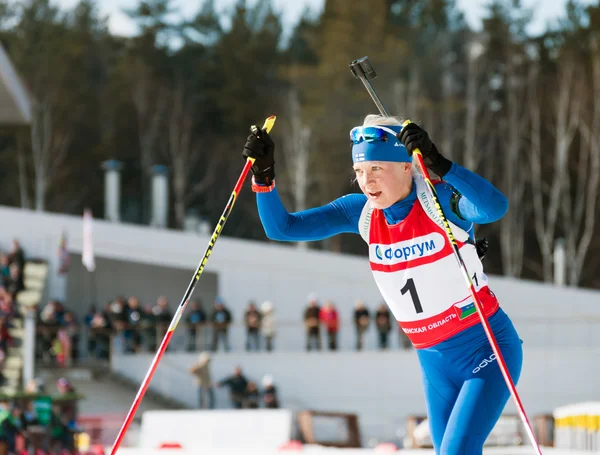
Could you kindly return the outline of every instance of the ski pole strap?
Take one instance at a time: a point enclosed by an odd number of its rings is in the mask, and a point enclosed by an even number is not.
[[[251,188],[253,192],[258,193],[264,193],[273,191],[275,187],[275,180],[272,180],[270,184],[269,185],[265,185],[257,184],[255,181],[254,175],[252,178],[252,184]]]

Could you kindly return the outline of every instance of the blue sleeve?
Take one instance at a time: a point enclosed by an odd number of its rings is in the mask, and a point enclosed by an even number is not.
[[[449,220],[466,231],[473,238],[473,223],[482,224],[491,223],[502,218],[508,209],[508,199],[487,180],[459,165],[453,163],[451,169],[444,177],[443,183],[436,185],[436,190],[445,214]]]
[[[367,199],[363,194],[350,194],[339,198],[324,206],[293,213],[288,213],[281,201],[276,188],[272,191],[265,193],[257,193],[257,203],[259,215],[267,237],[273,240],[284,241],[310,241],[321,240],[342,233],[359,233],[358,226],[360,215]]]
[[[502,218],[506,213],[508,209],[508,200],[500,191],[484,178],[453,162],[451,169],[444,177],[444,181],[450,184],[456,191],[452,205],[452,211],[461,218],[468,221],[479,224],[492,223]]]

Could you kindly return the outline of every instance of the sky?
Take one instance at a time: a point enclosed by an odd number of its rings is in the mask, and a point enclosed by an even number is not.
[[[135,26],[121,9],[135,7],[139,0],[97,0],[101,13],[109,17],[109,28],[113,34],[130,35],[135,33]],[[530,34],[537,34],[545,29],[545,25],[548,21],[553,22],[564,13],[566,0],[522,0],[524,6],[533,8],[534,14],[533,22],[528,30]],[[288,33],[306,6],[315,12],[321,12],[325,0],[273,0],[275,8],[281,12],[284,26],[284,34]],[[485,6],[490,0],[457,0],[458,8],[462,10],[470,26],[476,30],[480,28],[481,18],[485,12]],[[175,5],[179,8],[182,15],[188,17],[198,10],[203,0],[174,0]],[[216,4],[219,11],[225,10],[232,7],[237,0],[217,0]],[[79,0],[53,0],[54,3],[64,8],[72,8]],[[594,3],[594,0],[583,0],[583,3]],[[249,0],[249,5],[255,2]]]

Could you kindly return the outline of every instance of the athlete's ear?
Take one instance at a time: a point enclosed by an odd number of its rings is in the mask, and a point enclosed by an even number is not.
[[[410,173],[412,170],[412,163],[404,163],[405,167],[404,168],[404,172],[406,173]]]

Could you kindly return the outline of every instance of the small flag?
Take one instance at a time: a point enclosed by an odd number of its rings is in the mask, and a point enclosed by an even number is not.
[[[83,216],[83,237],[82,260],[83,264],[89,272],[95,271],[95,264],[93,248],[92,228],[92,224],[93,220],[92,213],[90,209],[85,209]]]
[[[468,301],[468,302],[461,304],[457,304],[455,305],[455,309],[460,320],[462,320],[476,313],[477,311],[475,305],[473,301]]]

